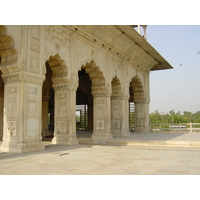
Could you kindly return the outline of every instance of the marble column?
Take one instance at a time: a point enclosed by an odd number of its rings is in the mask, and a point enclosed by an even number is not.
[[[149,123],[149,102],[148,102],[144,100],[137,100],[139,101],[134,101],[135,105],[135,131],[133,132],[150,132]]]
[[[78,141],[76,135],[76,91],[77,87],[72,84],[66,83],[60,83],[56,84],[52,84],[55,92],[55,110],[54,133],[54,137],[52,141],[53,144],[64,144],[69,145],[78,144]]]
[[[127,95],[127,97],[119,95],[117,97],[116,95],[111,97],[111,107],[112,113],[111,111],[112,131],[113,136],[125,136],[130,135],[129,128],[129,117],[128,119],[129,114],[128,105],[128,101],[129,97]]]
[[[44,150],[44,144],[42,143],[41,130],[42,122],[41,117],[42,83],[44,78],[43,76],[35,75],[28,73],[16,72],[18,73],[11,73],[3,76],[5,84],[4,91],[4,126],[3,131],[4,133],[1,148],[3,151],[19,153],[24,153],[34,151]]]
[[[93,94],[94,102],[94,123],[94,127],[92,136],[94,144],[95,143],[106,143],[108,139],[113,137],[113,136],[111,132],[111,92],[109,91],[93,91],[92,94]]]

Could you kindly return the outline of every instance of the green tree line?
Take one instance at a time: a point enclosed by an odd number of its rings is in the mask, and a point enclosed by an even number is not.
[[[198,111],[194,113],[188,111],[184,111],[182,114],[181,111],[176,112],[173,110],[172,110],[165,114],[164,113],[160,113],[157,109],[155,112],[150,114],[150,122],[151,124],[155,124],[162,123],[162,124],[167,123],[191,123],[189,122],[196,123],[200,123],[200,111]]]

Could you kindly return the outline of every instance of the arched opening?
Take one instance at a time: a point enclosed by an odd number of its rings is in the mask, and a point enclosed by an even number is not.
[[[53,84],[62,84],[68,81],[66,77],[67,77],[67,66],[65,65],[65,61],[61,58],[59,54],[58,53],[53,56],[51,55],[47,61],[45,63],[46,72],[45,77],[45,81],[43,82],[42,93],[42,134],[43,140],[49,140],[51,141],[54,136],[55,130],[55,91],[53,88]],[[58,103],[57,101],[57,105],[58,107]]]
[[[97,105],[95,106],[94,98],[99,95],[99,93],[105,92],[105,77],[104,79],[103,74],[100,70],[100,69],[93,60],[91,61],[86,63],[81,66],[81,70],[78,73],[79,82],[78,87],[76,93],[76,121],[77,137],[81,138],[84,135],[88,136],[86,137],[91,137],[94,132],[95,127],[95,122],[97,125],[97,109],[95,112],[95,108],[97,108]],[[96,103],[98,102],[100,101],[96,101]],[[85,133],[82,132],[85,131]]]
[[[131,81],[130,83],[129,90],[130,97],[129,98],[129,130],[133,132],[135,131],[136,122],[136,118],[137,118],[139,112],[137,112],[135,106],[136,108],[136,103],[140,102],[144,100],[144,93],[142,84],[140,80],[136,75]]]
[[[52,140],[54,132],[54,91],[52,87],[52,71],[48,63],[48,62],[45,63],[46,69],[45,80],[43,84],[42,91],[42,134],[43,140]]]
[[[76,93],[76,130],[79,131],[92,131],[93,129],[93,97],[91,92],[91,88],[92,82],[90,78],[89,74],[87,74],[85,69],[81,69],[81,71],[78,71],[78,75],[79,81],[78,87]]]
[[[129,130],[132,132],[134,132],[135,124],[135,109],[134,98],[133,94],[134,95],[133,89],[131,85],[131,84],[130,82],[129,91],[130,96],[129,99]]]

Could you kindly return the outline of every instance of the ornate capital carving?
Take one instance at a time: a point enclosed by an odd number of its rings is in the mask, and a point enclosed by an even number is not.
[[[93,98],[94,97],[111,97],[112,91],[104,91],[98,90],[96,91],[92,91]]]
[[[57,84],[53,84],[54,91],[55,90],[72,90],[76,91],[78,86],[76,85],[78,84],[70,83],[55,83]]]
[[[149,104],[150,102],[149,98],[148,100],[144,99],[138,99],[133,101],[135,102],[133,103],[138,104]]]
[[[31,83],[39,85],[43,85],[42,84],[44,80],[44,76],[41,76],[39,75],[22,72],[17,72],[19,73],[15,73],[3,74],[2,76],[5,83],[11,83],[22,82],[22,81],[24,82]]]

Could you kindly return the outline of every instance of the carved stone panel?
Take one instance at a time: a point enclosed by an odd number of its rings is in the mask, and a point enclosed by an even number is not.
[[[121,73],[122,63],[122,61],[121,61],[115,57],[112,57],[111,61],[112,65],[112,75],[113,77],[116,76]]]
[[[115,129],[120,129],[120,119],[113,119],[112,122],[112,128]]]
[[[58,102],[58,116],[59,118],[63,118],[66,117],[67,112],[66,109],[66,102]]]
[[[39,120],[36,118],[27,118],[27,136],[29,136],[33,137],[38,135],[39,129]]]
[[[96,130],[105,130],[105,126],[104,119],[100,119],[96,120]]]
[[[6,91],[7,95],[6,93],[6,103],[5,101],[6,106],[5,104],[6,110],[6,115],[8,118],[11,117],[16,117],[17,115],[17,107],[18,109],[17,105],[18,101],[17,95],[18,91],[18,87],[14,84],[13,84],[11,85],[10,85]]]
[[[17,115],[17,95],[8,95],[6,105],[7,103],[7,116],[10,117],[16,117]]]
[[[31,51],[30,56],[30,65],[29,70],[32,72],[37,73],[41,70],[39,70],[40,64],[40,54],[35,52]]]
[[[65,120],[59,120],[58,123],[58,132],[61,133],[66,133],[67,131],[67,121]]]
[[[144,123],[142,122],[145,121],[141,118],[138,118],[136,121],[136,126],[139,127],[143,127]]]
[[[38,90],[37,86],[35,86],[31,84],[29,84],[27,91],[28,95],[27,96],[27,115],[30,117],[37,117],[38,115],[39,110],[38,97]]]
[[[65,33],[65,32],[58,28],[54,26],[46,26],[45,31],[45,35],[46,39],[53,41],[54,43],[62,46],[69,46],[69,35]]]
[[[104,117],[104,107],[102,106],[97,106],[97,117],[101,117],[100,118]]]
[[[119,118],[120,114],[120,108],[119,110],[121,102],[119,101],[112,101],[112,118]]]
[[[8,132],[10,136],[16,136],[16,121],[7,121],[7,126]]]
[[[28,100],[28,116],[37,116],[38,107],[36,106],[38,105],[37,102],[37,98],[35,97],[29,97]]]

